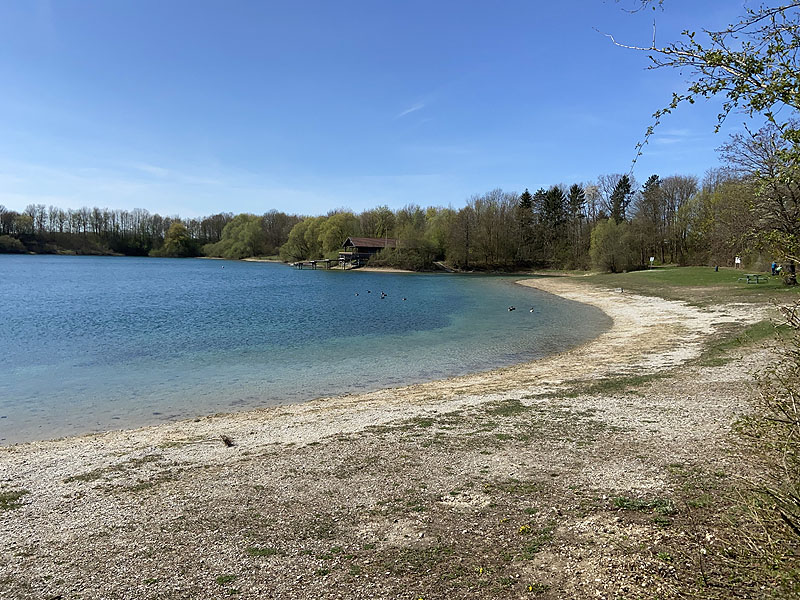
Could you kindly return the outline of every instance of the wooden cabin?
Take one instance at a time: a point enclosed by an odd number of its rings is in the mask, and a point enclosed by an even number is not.
[[[393,238],[348,237],[344,242],[342,246],[343,250],[339,252],[339,263],[343,266],[361,266],[375,254],[385,248],[398,248],[398,240]]]

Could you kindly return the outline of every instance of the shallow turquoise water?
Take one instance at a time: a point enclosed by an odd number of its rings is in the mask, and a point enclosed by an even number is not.
[[[543,357],[599,334],[610,322],[601,311],[513,284],[520,277],[502,277],[295,270],[278,264],[176,259],[0,255],[0,444],[155,423],[194,416],[304,400],[330,394],[358,392],[484,370]]]

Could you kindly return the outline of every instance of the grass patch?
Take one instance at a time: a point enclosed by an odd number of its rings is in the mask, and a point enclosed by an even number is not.
[[[106,467],[101,467],[82,474],[66,477],[62,483],[82,482],[84,483],[98,480],[108,475],[122,473],[132,469],[137,469],[148,463],[159,461],[163,459],[162,455],[152,454],[138,458],[134,458],[119,464]]]
[[[626,292],[683,300],[697,304],[706,304],[738,300],[762,301],[769,297],[780,296],[796,297],[800,291],[800,286],[786,286],[780,277],[770,277],[767,282],[759,284],[749,284],[739,280],[752,271],[728,268],[720,268],[718,272],[712,267],[677,267],[671,266],[618,274],[594,274],[580,279],[611,288],[621,288]]]
[[[551,405],[550,406],[532,408],[530,415],[516,422],[516,432],[514,437],[516,441],[526,443],[548,440],[571,441],[581,446],[593,443],[601,432],[607,433],[622,430],[595,417],[597,410],[593,409],[576,410],[568,406],[562,407]]]
[[[78,475],[70,476],[64,479],[62,483],[83,482],[89,482],[97,480],[103,477],[110,470],[107,468],[100,468]]]
[[[487,414],[506,417],[515,416],[530,410],[530,407],[523,405],[519,399],[511,399],[495,403],[492,407],[491,407],[486,410]]]
[[[176,478],[173,474],[167,473],[163,473],[156,476],[154,476],[148,479],[141,479],[137,481],[132,485],[119,488],[120,490],[136,493],[146,491],[154,488],[163,483],[170,481],[174,481]]]
[[[426,512],[427,508],[425,499],[421,497],[413,495],[405,497],[396,497],[386,500],[377,501],[377,507],[371,511],[374,514],[379,514],[387,516],[407,515],[411,513],[417,513]]]
[[[676,506],[672,500],[667,498],[641,499],[622,496],[613,499],[613,506],[619,510],[625,511],[646,513],[651,515],[651,519],[652,523],[661,528],[670,527],[673,523],[673,517],[677,512]]]
[[[485,484],[484,489],[485,493],[500,492],[515,495],[527,495],[536,493],[542,491],[542,484],[535,482],[525,482],[512,478],[509,479]]]
[[[506,576],[507,577],[502,577],[499,581],[499,585],[504,588],[514,587],[512,586],[516,583],[516,579],[514,577]]]
[[[450,429],[462,423],[463,419],[463,415],[462,411],[458,410],[445,413],[428,416],[417,416],[394,424],[378,425],[370,426],[365,430],[371,433],[379,434],[398,432],[407,432],[434,427],[445,429]]]
[[[627,511],[632,511],[653,512],[661,516],[668,516],[677,513],[674,503],[670,498],[639,499],[622,496],[614,499],[613,504],[616,509]]]
[[[22,507],[21,498],[29,493],[29,491],[25,489],[19,489],[21,490],[0,491],[0,511],[10,510]]]
[[[396,574],[423,575],[441,565],[449,562],[454,554],[454,548],[446,545],[440,545],[424,548],[402,548],[396,553],[387,553],[383,558],[383,566],[386,570]]]
[[[337,537],[339,530],[338,524],[330,514],[317,513],[309,521],[296,523],[295,528],[297,533],[301,539],[333,540]]]
[[[720,366],[732,360],[728,355],[732,352],[775,337],[786,338],[791,332],[791,328],[786,325],[775,326],[770,320],[763,320],[748,326],[709,345],[699,360],[701,366]]]
[[[162,449],[179,448],[183,447],[202,441],[203,438],[199,436],[194,436],[178,440],[174,440],[166,441],[158,445],[158,448]]]
[[[589,395],[595,395],[610,394],[629,391],[635,388],[640,387],[650,382],[669,377],[671,373],[663,372],[633,376],[622,376],[606,378],[593,383],[582,389],[582,393]]]
[[[527,542],[523,547],[522,551],[522,555],[525,560],[532,560],[538,552],[539,552],[548,544],[552,541],[553,537],[554,526],[549,525],[536,530],[530,528],[529,532],[526,534],[529,538]]]
[[[222,586],[231,583],[236,580],[238,576],[233,574],[225,574],[216,577],[215,581],[218,585]]]

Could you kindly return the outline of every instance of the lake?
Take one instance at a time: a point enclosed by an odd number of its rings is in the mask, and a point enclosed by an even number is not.
[[[611,320],[597,309],[514,284],[521,276],[413,274],[296,270],[281,264],[208,260],[105,257],[0,255],[0,444],[145,425],[218,412],[231,412],[343,393],[356,393],[475,372],[536,359],[581,343],[608,328]]]

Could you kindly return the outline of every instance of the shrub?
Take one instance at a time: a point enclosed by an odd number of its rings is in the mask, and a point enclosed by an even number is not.
[[[633,243],[633,237],[630,231],[628,223],[623,221],[618,223],[611,219],[598,222],[591,233],[590,255],[593,265],[598,269],[614,273],[629,270],[636,265],[636,254]]]
[[[759,556],[768,570],[783,582],[788,591],[794,593],[800,592],[800,407],[796,404],[800,393],[800,301],[782,310],[793,332],[781,345],[781,357],[777,364],[761,378],[760,395],[753,413],[740,421],[739,429],[757,465],[744,498],[743,507],[752,526],[740,532],[745,548]]]
[[[17,239],[8,235],[2,235],[0,238],[0,253],[22,253],[26,252],[25,246]]]

